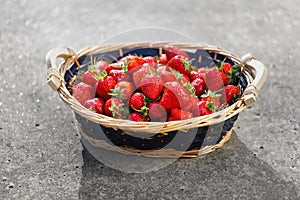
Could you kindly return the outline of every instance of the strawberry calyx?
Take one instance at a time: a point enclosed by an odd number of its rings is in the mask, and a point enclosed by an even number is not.
[[[125,108],[125,107],[124,103],[122,103],[118,105],[116,104],[114,100],[111,101],[111,105],[108,109],[112,112],[114,118],[125,118],[125,115],[126,117],[129,113],[129,110]]]
[[[193,58],[192,60],[187,59],[189,58],[185,58],[181,60],[182,64],[184,65],[184,69],[190,72],[190,71],[195,70],[197,69],[193,66],[192,65]]]
[[[127,73],[129,69],[128,70],[129,63],[130,65],[130,60],[126,59],[125,60],[121,65],[122,67],[122,71],[125,73]]]
[[[236,84],[240,76],[241,68],[241,67],[237,65],[233,65],[232,67],[233,68],[229,70],[229,75],[227,76],[229,79],[228,83],[231,84]]]
[[[206,93],[200,96],[203,98],[207,97],[216,98],[220,98],[221,96],[221,94],[217,94],[216,92],[213,92],[209,90],[205,92]]]
[[[184,88],[188,91],[190,95],[196,97],[196,90],[194,86],[189,82],[184,82],[186,83],[183,83]]]
[[[223,67],[223,63],[227,60],[226,59],[225,57],[224,60],[218,62],[217,64],[217,68],[223,72],[224,74],[225,72],[225,71]]]
[[[104,80],[107,76],[108,75],[106,71],[107,70],[102,70],[104,71],[101,71],[94,76],[95,79],[99,81],[100,80]]]
[[[170,68],[170,70],[174,75],[177,81],[178,81],[178,80],[183,78],[183,74],[182,74],[178,71],[170,67],[169,70]]]
[[[117,98],[123,100],[121,99],[125,99],[126,95],[125,94],[125,88],[121,88],[121,87],[117,85],[114,89],[111,89],[111,92],[108,94],[110,95]]]
[[[210,111],[215,112],[218,108],[218,106],[215,106],[213,102],[209,101],[206,101],[206,106]]]

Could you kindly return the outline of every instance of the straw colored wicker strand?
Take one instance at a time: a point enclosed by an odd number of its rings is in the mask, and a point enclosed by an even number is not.
[[[125,131],[129,131],[149,133],[164,133],[177,130],[185,131],[197,127],[203,127],[219,123],[221,123],[237,114],[245,109],[246,105],[244,99],[244,95],[235,103],[221,111],[205,116],[198,117],[186,120],[160,123],[148,122],[133,122],[126,120],[117,119],[95,113],[90,111],[82,106],[70,93],[67,89],[63,80],[57,91],[63,101],[67,104],[77,113],[89,120],[114,129],[121,129]],[[81,56],[104,52],[116,50],[123,52],[128,48],[133,48],[137,47],[144,48],[150,47],[161,48],[169,45],[176,46],[183,49],[206,50],[212,53],[219,54],[224,56],[231,60],[236,64],[243,66],[243,72],[250,86],[257,75],[254,68],[244,64],[240,58],[234,54],[222,48],[204,44],[192,44],[178,43],[158,42],[154,43],[144,42],[145,43],[123,44],[112,44],[87,48],[77,53],[69,50],[70,56],[65,57],[65,62],[60,65],[57,71],[49,69],[49,77],[54,76],[62,81],[65,74],[75,62],[79,68],[78,60]],[[252,89],[252,90],[246,88],[246,92],[258,93]],[[262,79],[266,77],[266,72],[261,75]],[[258,81],[261,86],[262,81]],[[58,70],[60,74],[56,74]],[[256,99],[256,95],[253,95]]]
[[[218,144],[214,145],[206,146],[200,149],[198,149],[187,151],[177,151],[173,149],[169,149],[149,150],[140,150],[133,148],[128,148],[120,147],[113,145],[110,144],[103,140],[97,140],[87,135],[82,129],[78,123],[78,126],[77,126],[82,137],[85,139],[91,144],[96,147],[114,151],[117,152],[129,155],[134,155],[151,157],[156,158],[193,158],[197,157],[200,155],[202,155],[210,153],[222,147],[230,138],[232,133],[232,129],[227,132],[223,138]]]

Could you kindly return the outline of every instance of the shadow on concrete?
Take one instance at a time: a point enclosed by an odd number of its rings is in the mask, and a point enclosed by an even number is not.
[[[108,167],[98,161],[85,149],[82,152],[84,164],[82,168],[83,175],[79,192],[80,199],[206,199],[298,199],[295,186],[292,183],[284,181],[277,172],[267,164],[256,157],[237,137],[236,133],[234,132],[230,141],[217,151],[207,155],[194,159],[180,159],[166,167],[157,171],[137,174],[121,172]]]

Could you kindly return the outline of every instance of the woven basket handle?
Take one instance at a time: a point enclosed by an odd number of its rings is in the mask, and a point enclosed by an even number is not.
[[[69,48],[54,48],[50,50],[46,56],[46,60],[48,71],[47,82],[52,89],[56,91],[57,90],[58,90],[61,85],[64,81],[64,79],[61,74],[60,72],[60,68],[61,64],[65,63],[68,59],[72,58],[76,53],[75,51]],[[64,59],[64,63],[63,61],[60,65],[57,65],[57,61],[59,57],[60,58]]]
[[[258,96],[258,92],[264,83],[266,79],[267,75],[267,69],[263,63],[257,60],[249,53],[242,57],[242,61],[241,62],[245,67],[252,75],[254,79],[247,87],[242,97],[243,100],[246,106],[250,105],[256,101]]]

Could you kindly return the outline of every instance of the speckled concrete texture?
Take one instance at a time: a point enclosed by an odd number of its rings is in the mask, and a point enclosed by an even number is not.
[[[300,68],[298,62],[300,47],[299,33],[300,27],[299,1],[262,0],[200,1],[195,0],[185,1],[166,0],[162,1],[120,1],[90,1],[2,0],[0,8],[0,170],[0,199],[229,199],[300,199],[300,137],[299,133],[300,117],[300,107],[298,102],[300,98]],[[161,27],[179,31],[197,41],[221,46],[241,56],[249,51],[266,64],[269,71],[268,79],[260,92],[259,101],[240,114],[232,140],[221,149],[211,154],[195,159],[181,159],[158,171],[142,174],[129,174],[112,169],[95,160],[81,145],[74,123],[72,112],[49,87],[46,83],[46,75],[45,56],[51,48],[59,46],[71,47],[77,50],[89,46],[97,45],[117,33],[143,27]]]

